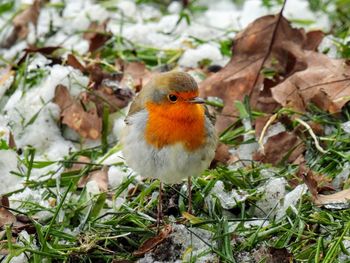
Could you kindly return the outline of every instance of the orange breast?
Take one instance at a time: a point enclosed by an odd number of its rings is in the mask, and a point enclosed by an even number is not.
[[[190,152],[200,148],[205,141],[205,120],[204,107],[201,105],[184,102],[179,102],[174,104],[168,103],[161,104],[149,103],[146,105],[149,115],[145,133],[145,137],[148,143],[159,149],[165,146],[175,144],[181,142]]]

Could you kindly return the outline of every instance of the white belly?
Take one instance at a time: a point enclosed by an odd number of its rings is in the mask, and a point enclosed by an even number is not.
[[[144,139],[144,132],[148,115],[146,111],[141,111],[128,118],[129,123],[123,132],[122,140],[123,152],[126,162],[132,169],[144,177],[157,178],[166,183],[177,183],[190,176],[198,176],[207,168],[215,155],[216,143],[216,139],[215,132],[209,137],[204,147],[194,151],[186,151],[181,143],[171,145],[158,149],[146,143]],[[208,119],[205,128],[215,130]]]

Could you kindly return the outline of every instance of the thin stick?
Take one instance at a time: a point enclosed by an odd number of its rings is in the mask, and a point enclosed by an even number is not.
[[[275,114],[271,116],[268,120],[263,128],[263,129],[259,138],[258,142],[260,149],[260,150],[264,155],[264,150],[263,139],[268,128],[275,119],[276,121],[277,115],[278,114]]]
[[[188,180],[188,213],[191,214],[192,214],[192,185],[191,178],[189,175]]]
[[[312,129],[309,125],[310,124],[308,124],[302,120],[298,118],[294,120],[296,120],[296,121],[305,127],[313,139],[315,144],[316,148],[317,149],[322,153],[326,153],[327,151],[322,148],[319,143],[315,134]]]
[[[272,37],[265,56],[264,57],[257,73],[254,81],[252,86],[251,93],[253,92],[256,85],[258,81],[260,74],[261,70],[262,70],[264,65],[266,62],[272,51],[273,46],[277,35],[277,31],[281,20],[283,16],[283,13],[287,0],[284,0],[283,4],[280,11],[278,15],[278,18],[275,25],[272,35]]]

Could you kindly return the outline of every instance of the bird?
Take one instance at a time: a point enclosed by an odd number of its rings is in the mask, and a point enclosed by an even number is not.
[[[218,140],[212,119],[205,105],[205,100],[199,97],[198,85],[192,76],[187,73],[179,71],[172,71],[164,73],[160,73],[154,76],[141,90],[137,95],[130,106],[129,111],[125,119],[126,124],[121,137],[122,151],[126,164],[142,177],[160,179],[160,188],[159,192],[157,224],[162,216],[162,191],[163,183],[170,184],[180,183],[183,179],[188,178],[189,203],[188,208],[190,214],[192,205],[191,190],[191,177],[201,175],[204,170],[208,168],[214,157]]]

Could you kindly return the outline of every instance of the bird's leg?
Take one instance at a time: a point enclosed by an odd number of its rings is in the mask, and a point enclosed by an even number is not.
[[[162,207],[162,198],[163,184],[164,183],[160,182],[159,189],[158,201],[157,208],[157,227],[159,233],[159,231],[161,222],[163,218]]]
[[[191,190],[192,186],[191,178],[189,175],[188,180],[188,213],[191,214],[192,214],[192,188]]]

